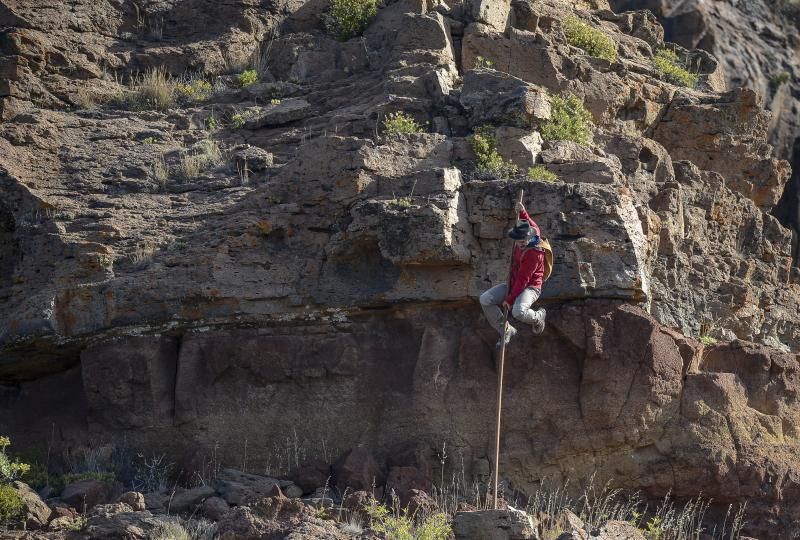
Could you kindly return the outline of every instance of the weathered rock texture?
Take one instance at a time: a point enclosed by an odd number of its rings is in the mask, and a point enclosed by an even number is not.
[[[505,277],[513,198],[524,187],[528,206],[556,250],[556,271],[544,290],[550,327],[537,341],[524,334],[510,348],[502,472],[512,486],[526,492],[546,478],[587,477],[594,472],[649,495],[709,496],[722,503],[748,499],[752,532],[797,525],[797,378],[799,273],[791,264],[791,233],[771,215],[789,174],[788,163],[774,158],[765,137],[771,120],[753,91],[726,87],[716,59],[700,50],[685,53],[698,60],[699,88],[684,90],[658,79],[650,57],[663,43],[663,29],[645,12],[588,11],[557,0],[512,3],[507,12],[491,2],[434,5],[402,0],[384,5],[363,36],[340,44],[321,32],[320,7],[289,3],[281,13],[241,0],[213,10],[195,2],[156,3],[137,18],[116,3],[78,1],[60,18],[33,2],[0,1],[0,69],[10,74],[0,97],[4,122],[0,126],[0,423],[22,448],[49,437],[55,422],[63,448],[85,440],[124,441],[138,449],[159,449],[198,464],[223,440],[225,458],[265,466],[270,448],[298,429],[308,441],[324,441],[326,460],[360,444],[373,450],[383,465],[398,449],[448,447],[463,455],[466,469],[481,471],[491,452],[493,335],[478,315],[476,296]],[[121,91],[110,72],[125,80],[148,66],[163,66],[175,76],[197,69],[220,83],[261,37],[266,67],[259,84],[217,92],[207,101],[160,111],[128,111],[110,103],[73,111],[87,96]],[[511,159],[541,164],[560,176],[555,183],[474,176],[469,131],[489,122]],[[551,116],[550,95],[570,91],[584,100],[596,123],[592,146],[552,140],[539,146],[539,127]],[[573,11],[614,38],[620,58],[611,64],[567,44],[560,22]],[[179,173],[182,156],[209,148],[208,138],[220,146],[225,163],[188,178]],[[380,119],[401,110],[429,126],[429,133],[381,137]],[[732,341],[706,351],[688,334]],[[155,174],[163,160],[170,174]],[[232,119],[247,112],[243,126]]]
[[[612,7],[618,10],[649,9],[663,22],[666,39],[688,48],[704,49],[719,59],[720,77],[727,81],[729,87],[745,86],[764,97],[765,105],[772,113],[769,129],[769,140],[775,147],[776,156],[791,162],[794,173],[779,205],[775,210],[775,215],[794,230],[794,260],[800,258],[800,175],[800,146],[797,142],[800,132],[800,103],[798,97],[800,65],[797,54],[800,49],[799,12],[796,4],[781,0],[769,0],[704,2],[695,0],[612,0]]]

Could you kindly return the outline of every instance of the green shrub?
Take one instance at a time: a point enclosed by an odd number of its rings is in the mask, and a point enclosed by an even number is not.
[[[392,513],[385,506],[373,503],[365,509],[371,520],[371,529],[387,540],[446,540],[451,537],[452,531],[448,516],[442,513],[433,514],[421,519],[416,524],[413,518],[398,512]]]
[[[384,119],[382,125],[384,134],[421,133],[423,129],[412,117],[402,112],[389,113]]]
[[[563,23],[563,27],[568,43],[581,49],[589,55],[600,58],[613,62],[617,60],[617,51],[616,42],[602,31],[594,28],[590,25],[574,16],[570,16]]]
[[[475,60],[474,67],[477,69],[493,69],[493,65],[494,65],[492,61],[487,59],[482,56],[477,56]]]
[[[345,41],[351,38],[362,34],[377,13],[376,0],[330,0],[330,11],[325,18],[325,24],[327,31],[341,41]]]
[[[0,436],[0,482],[10,482],[19,478],[29,472],[30,468],[28,464],[20,462],[15,458],[13,461],[7,454],[6,449],[11,443],[10,439],[5,436]]]
[[[250,86],[254,84],[259,81],[258,72],[254,69],[244,71],[237,76],[237,81],[241,87],[246,87]]]
[[[583,145],[589,144],[592,137],[591,127],[592,123],[591,114],[578,97],[570,93],[566,97],[558,96],[551,96],[551,112],[550,119],[541,126],[541,134],[544,140],[550,141],[561,140],[568,140]]]
[[[541,165],[537,165],[528,169],[527,174],[528,178],[532,180],[538,181],[549,182],[555,182],[557,179],[557,175],[543,166]]]
[[[791,79],[791,74],[787,71],[784,70],[775,74],[771,77],[771,81],[774,86],[778,87],[789,82]]]
[[[661,78],[670,83],[690,88],[694,88],[698,81],[698,75],[690,72],[686,68],[686,67],[675,52],[669,49],[659,49],[653,57],[653,63]]]
[[[478,129],[470,138],[470,144],[476,156],[476,172],[487,174],[498,177],[509,177],[517,175],[519,171],[518,167],[513,163],[505,161],[496,150],[496,140],[491,133],[491,128],[483,127]]]
[[[700,335],[699,340],[704,346],[708,346],[715,345],[718,341],[717,339],[709,335]]]
[[[174,89],[178,100],[182,103],[190,103],[203,101],[209,98],[212,92],[212,85],[207,81],[201,79],[197,79],[189,82],[176,84]]]
[[[12,521],[19,517],[22,509],[22,498],[12,486],[5,484],[0,484],[0,524],[4,524]]]

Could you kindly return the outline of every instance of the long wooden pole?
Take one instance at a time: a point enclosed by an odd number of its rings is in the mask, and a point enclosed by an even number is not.
[[[495,440],[494,478],[493,482],[494,494],[494,509],[497,510],[498,504],[499,470],[500,437],[501,431],[501,420],[504,368],[505,351],[506,345],[505,337],[508,326],[509,307],[505,306],[504,313],[503,332],[501,336],[501,345],[499,361],[497,392],[497,406]],[[508,277],[506,282],[507,292],[511,286],[510,280],[513,267],[513,246]],[[519,203],[523,203],[523,190],[520,189],[518,196]]]

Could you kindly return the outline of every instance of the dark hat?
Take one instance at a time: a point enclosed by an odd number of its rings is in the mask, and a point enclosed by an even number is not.
[[[526,240],[530,239],[534,234],[535,236],[535,232],[530,226],[529,221],[522,221],[513,228],[508,233],[509,237],[515,240]]]

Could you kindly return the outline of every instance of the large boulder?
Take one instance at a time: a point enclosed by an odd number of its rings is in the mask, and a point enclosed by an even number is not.
[[[458,512],[454,518],[453,531],[456,540],[470,540],[474,539],[497,540],[538,540],[539,536],[536,528],[536,524],[532,517],[520,510],[509,508],[505,510],[487,510],[468,512]]]
[[[93,479],[85,479],[67,485],[62,492],[61,499],[68,504],[82,512],[87,511],[96,505],[110,502],[117,499],[121,493],[121,486],[116,483]]]
[[[232,469],[224,469],[219,474],[215,482],[215,487],[220,496],[228,503],[232,505],[245,505],[249,499],[271,495],[274,486],[288,485],[292,482],[285,481],[263,476],[245,473]],[[205,498],[214,494],[214,488],[206,491]]]
[[[18,481],[14,481],[12,485],[13,488],[21,498],[22,506],[22,521],[27,529],[35,530],[45,527],[48,523],[52,511],[44,501],[42,501],[38,494],[25,483]]]
[[[385,478],[385,473],[369,449],[361,446],[352,449],[341,456],[333,466],[335,484],[340,491],[347,489],[354,491],[364,490],[369,491],[374,487],[383,485]]]

